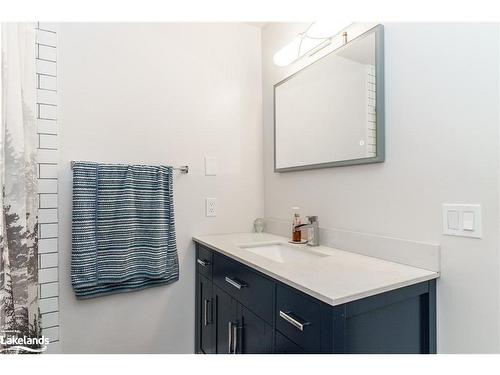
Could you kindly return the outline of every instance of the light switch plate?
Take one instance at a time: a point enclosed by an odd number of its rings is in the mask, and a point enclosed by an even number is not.
[[[205,175],[208,176],[215,176],[217,173],[217,158],[213,156],[205,156]]]
[[[451,230],[459,230],[460,228],[460,211],[456,210],[449,209],[448,211],[447,209],[447,228]]]
[[[464,211],[462,214],[462,229],[464,230],[471,231],[475,230],[475,213],[472,211]]]
[[[206,201],[206,216],[209,217],[215,217],[216,215],[216,198],[208,198],[207,196]]]
[[[481,205],[477,204],[442,204],[443,234],[447,235],[477,238],[482,238]]]

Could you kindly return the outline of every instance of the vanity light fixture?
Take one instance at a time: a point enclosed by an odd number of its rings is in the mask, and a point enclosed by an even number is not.
[[[343,22],[317,21],[310,24],[304,32],[298,34],[291,42],[287,44],[274,54],[273,61],[277,66],[284,67],[296,61],[307,54],[310,56],[322,49],[331,44],[333,38],[337,36],[342,31],[346,29],[352,22]],[[342,32],[343,44],[347,43],[347,31]]]

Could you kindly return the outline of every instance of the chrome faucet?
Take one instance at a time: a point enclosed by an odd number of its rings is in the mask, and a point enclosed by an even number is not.
[[[296,226],[295,225],[295,229],[312,229],[309,233],[309,238],[307,244],[307,245],[312,246],[319,246],[319,230],[318,217],[316,216],[306,216],[307,220],[308,218],[309,223],[305,224],[300,224]]]

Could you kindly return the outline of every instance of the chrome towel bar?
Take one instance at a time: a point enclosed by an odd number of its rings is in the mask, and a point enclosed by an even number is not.
[[[189,166],[185,165],[184,166],[174,167],[172,168],[175,170],[177,170],[184,174],[187,174],[189,171]],[[72,170],[76,161],[71,161],[71,168]]]

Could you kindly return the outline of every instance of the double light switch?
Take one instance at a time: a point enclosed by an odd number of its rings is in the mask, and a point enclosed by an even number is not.
[[[481,206],[476,204],[469,204],[465,205],[461,204],[443,204],[443,234],[449,235],[469,237],[477,238],[481,238],[482,234],[481,221]]]

